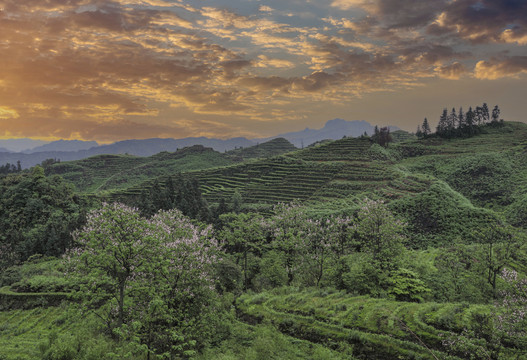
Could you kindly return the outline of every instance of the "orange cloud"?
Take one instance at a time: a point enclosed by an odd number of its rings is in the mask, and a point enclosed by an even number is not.
[[[2,125],[0,135],[11,134],[69,138],[77,136],[104,141],[114,138],[158,136],[184,136],[199,132],[225,137],[227,132],[249,134],[252,122],[279,121],[278,116],[291,120],[299,119],[317,108],[343,106],[351,100],[370,93],[392,91],[417,86],[425,78],[462,79],[470,60],[477,56],[474,78],[486,79],[516,76],[526,71],[522,58],[511,56],[521,50],[510,52],[508,59],[494,60],[473,44],[486,36],[513,50],[526,43],[523,22],[510,8],[496,14],[500,26],[478,25],[477,18],[485,16],[467,10],[468,0],[424,2],[420,0],[333,0],[330,9],[312,1],[301,14],[295,13],[288,2],[256,6],[251,14],[244,6],[235,11],[213,6],[208,2],[153,0],[4,0],[0,14],[0,120]],[[455,9],[469,11],[472,16],[461,25]],[[500,10],[496,6],[484,1],[491,9]]]
[[[442,66],[436,68],[436,71],[442,79],[443,78],[453,80],[457,80],[461,78],[467,71],[466,67],[462,64],[458,62],[454,62],[454,63],[448,65]]]
[[[527,56],[517,56],[499,60],[495,59],[490,61],[478,61],[474,70],[474,75],[477,79],[494,80],[506,77],[516,77],[527,72]]]

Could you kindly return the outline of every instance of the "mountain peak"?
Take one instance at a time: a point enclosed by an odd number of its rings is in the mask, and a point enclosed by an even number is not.
[[[336,119],[329,120],[326,122],[324,128],[329,127],[333,127],[340,126],[349,122],[345,120],[340,118],[334,118]]]
[[[371,124],[366,121],[362,120],[352,120],[350,121],[339,118],[334,118],[336,119],[328,120],[325,125],[324,128],[346,127],[368,127],[372,126]]]

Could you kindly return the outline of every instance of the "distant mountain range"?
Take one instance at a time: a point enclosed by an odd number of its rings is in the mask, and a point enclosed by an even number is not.
[[[49,141],[37,140],[25,138],[18,139],[0,139],[0,147],[10,152],[21,152],[28,149],[32,149],[39,146],[49,143]]]
[[[321,140],[329,139],[336,140],[346,136],[356,137],[365,133],[372,134],[375,127],[366,121],[348,121],[341,119],[334,119],[327,122],[322,129],[311,129],[307,128],[303,131],[291,132],[267,138],[249,139],[242,137],[232,138],[226,140],[202,137],[192,137],[180,139],[164,139],[158,138],[139,140],[126,140],[107,145],[99,145],[94,141],[62,140],[50,142],[28,139],[18,139],[0,140],[0,165],[8,163],[14,164],[19,160],[23,168],[28,168],[41,163],[48,158],[64,161],[78,160],[100,154],[127,154],[139,156],[150,156],[163,151],[173,152],[185,147],[196,145],[201,145],[212,148],[217,151],[222,152],[251,146],[278,138],[285,138],[297,147],[304,147]],[[393,132],[397,127],[390,127]]]
[[[79,160],[96,155],[107,154],[127,154],[139,156],[150,156],[163,151],[174,152],[185,147],[196,145],[202,145],[206,147],[210,147],[217,151],[222,152],[241,147],[246,147],[255,145],[255,143],[245,138],[235,138],[226,140],[216,139],[210,139],[203,137],[197,138],[171,139],[159,139],[159,138],[139,140],[125,140],[108,145],[96,146],[87,149],[74,151],[62,151],[53,149],[62,149],[67,148],[65,141],[60,141],[49,143],[39,148],[48,149],[48,151],[41,151],[27,150],[23,152],[0,152],[0,164],[4,164],[8,163],[15,164],[19,159],[23,168],[28,168],[41,163],[47,159],[59,159],[63,161]],[[81,141],[71,144],[75,147],[80,147],[86,145]]]
[[[55,151],[73,151],[86,150],[100,145],[95,141],[66,140],[59,140],[29,149],[22,151],[24,153],[29,154],[38,152]]]
[[[255,141],[264,142],[272,139],[281,137],[286,139],[297,147],[302,147],[307,146],[318,141],[329,139],[334,140],[338,140],[345,136],[352,137],[357,137],[366,133],[369,135],[373,134],[375,126],[366,121],[361,121],[357,120],[353,121],[348,121],[338,118],[331,120],[327,121],[324,127],[320,129],[313,129],[307,128],[301,131],[282,134],[267,138],[254,139]],[[395,131],[399,129],[398,127],[390,126],[391,131]]]

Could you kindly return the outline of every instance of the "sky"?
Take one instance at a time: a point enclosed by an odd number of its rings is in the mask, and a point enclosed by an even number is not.
[[[443,108],[478,106],[485,102],[491,107],[498,104],[505,120],[527,122],[523,107],[527,90],[527,0],[167,0],[0,0],[0,138],[70,139],[95,140],[102,143],[134,138],[206,136],[220,138],[244,136],[249,138],[270,136],[307,127],[320,129],[329,119],[365,120],[378,125],[393,125],[413,132],[426,116],[432,125],[436,124]]]

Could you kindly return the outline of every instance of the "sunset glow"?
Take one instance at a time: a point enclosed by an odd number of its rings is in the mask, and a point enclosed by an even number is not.
[[[411,131],[427,116],[434,126],[443,107],[499,104],[505,120],[527,121],[522,107],[527,87],[527,1],[423,0],[207,0],[199,1],[177,0],[0,0],[0,138],[77,139],[105,142],[134,138],[203,136],[225,138],[240,136],[262,137],[309,127],[320,128],[328,119],[366,120],[374,124],[390,124]]]

